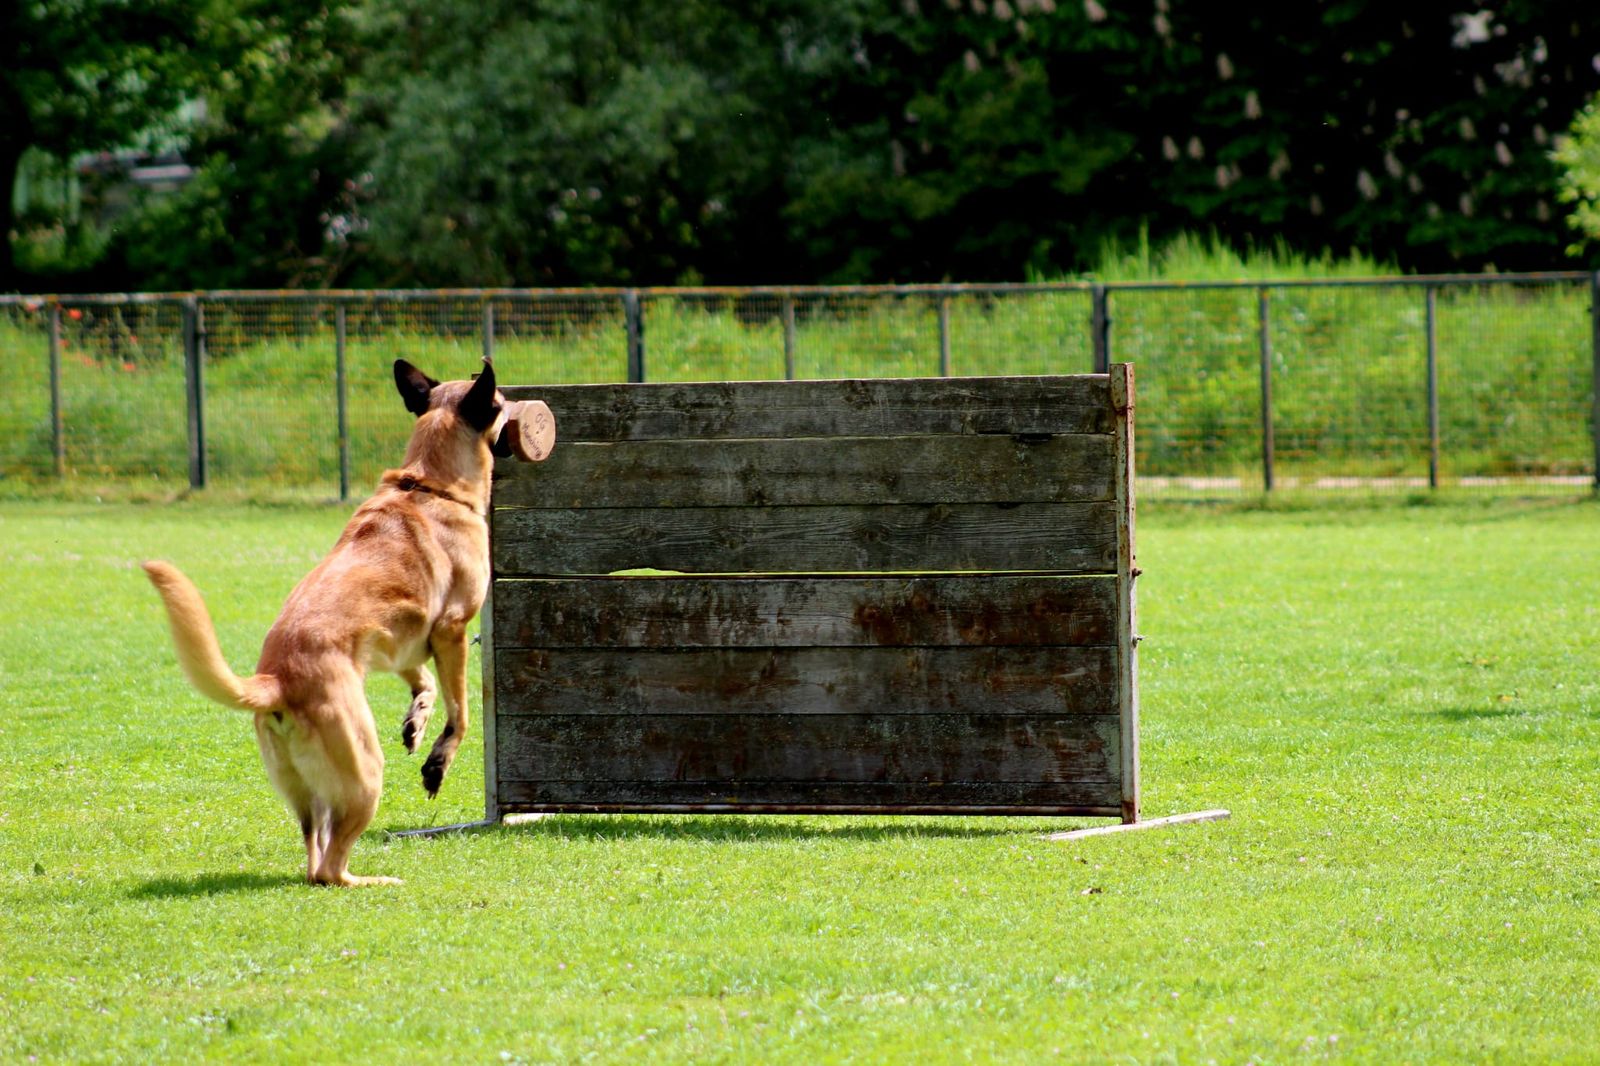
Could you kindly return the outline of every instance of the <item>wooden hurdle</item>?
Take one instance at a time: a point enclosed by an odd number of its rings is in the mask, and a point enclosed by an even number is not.
[[[554,413],[561,441],[542,463],[498,462],[492,502],[492,588],[483,618],[486,821],[543,812],[756,812],[1116,816],[1125,827],[1140,826],[1132,366],[1118,363],[1105,374],[1037,377],[602,385],[503,389],[512,400],[543,400]]]

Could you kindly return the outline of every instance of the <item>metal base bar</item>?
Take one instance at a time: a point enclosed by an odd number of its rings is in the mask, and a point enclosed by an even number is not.
[[[1224,820],[1232,815],[1227,809],[1211,809],[1134,822],[1092,827],[1049,834],[1042,838],[1049,841],[1069,840],[1129,831],[1157,828],[1173,825]],[[389,834],[394,837],[424,837],[494,827],[498,825],[514,825],[531,823],[553,815],[549,813],[516,813],[506,815],[498,821],[485,820],[397,831]]]
[[[462,823],[397,831],[390,833],[394,837],[424,837],[493,827],[501,825],[516,825],[536,821],[549,816],[541,813],[525,813],[523,814],[510,814],[497,821],[488,819]]]
[[[1129,823],[1115,824],[1061,832],[1046,835],[1043,839],[1050,841],[1070,840],[1122,832],[1149,829],[1179,824],[1223,820],[1230,817],[1231,811],[1224,809],[1214,809],[1181,814]]]

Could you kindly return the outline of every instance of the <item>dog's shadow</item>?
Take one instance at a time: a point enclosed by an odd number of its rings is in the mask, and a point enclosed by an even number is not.
[[[304,878],[295,875],[236,872],[232,873],[205,873],[187,877],[170,877],[156,878],[134,888],[129,894],[132,899],[183,899],[246,892],[254,892],[304,884]]]

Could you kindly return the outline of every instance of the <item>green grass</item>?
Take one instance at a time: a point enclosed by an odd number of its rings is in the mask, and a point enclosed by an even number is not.
[[[1600,995],[1600,894],[1593,792],[1599,776],[1600,513],[1591,502],[1303,510],[1147,509],[1141,528],[1145,808],[1148,816],[1226,805],[1232,821],[1067,843],[1043,842],[1047,820],[566,816],[488,832],[397,840],[388,830],[473,819],[481,812],[481,750],[476,729],[437,802],[428,802],[397,739],[405,687],[385,675],[369,685],[390,764],[382,810],[354,854],[356,872],[405,877],[402,888],[341,892],[302,886],[299,837],[264,778],[245,717],[204,704],[179,678],[156,601],[134,561],[155,554],[179,561],[206,591],[231,662],[247,667],[282,597],[337,535],[343,509],[11,503],[0,508],[9,571],[0,644],[0,1061],[44,1061],[857,1062],[914,1061],[1347,1062],[1592,1061]]]
[[[1214,232],[1181,234],[1161,244],[1152,244],[1145,229],[1130,247],[1109,243],[1102,246],[1091,277],[1104,282],[1162,282],[1185,283],[1248,280],[1265,281],[1342,279],[1393,276],[1402,273],[1395,267],[1354,251],[1338,257],[1328,248],[1313,256],[1291,248],[1281,240],[1270,245],[1237,247]]]

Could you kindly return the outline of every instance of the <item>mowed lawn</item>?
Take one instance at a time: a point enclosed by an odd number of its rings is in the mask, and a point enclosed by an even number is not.
[[[1144,797],[1147,816],[1228,806],[1231,821],[1061,843],[1040,839],[1053,820],[564,816],[493,831],[396,840],[388,831],[481,815],[481,750],[476,729],[437,801],[429,802],[397,737],[407,694],[396,678],[374,677],[369,687],[389,761],[384,805],[354,854],[355,872],[404,877],[404,887],[341,892],[304,886],[299,834],[265,781],[246,717],[202,702],[180,678],[156,599],[134,563],[150,555],[176,560],[206,591],[230,661],[249,668],[282,597],[336,537],[344,510],[213,505],[0,504],[4,565],[0,640],[0,1061],[868,1062],[950,1061],[1305,1062],[1593,1061],[1600,1052],[1600,507],[1590,503],[1472,503],[1283,511],[1147,509],[1140,521]]]

